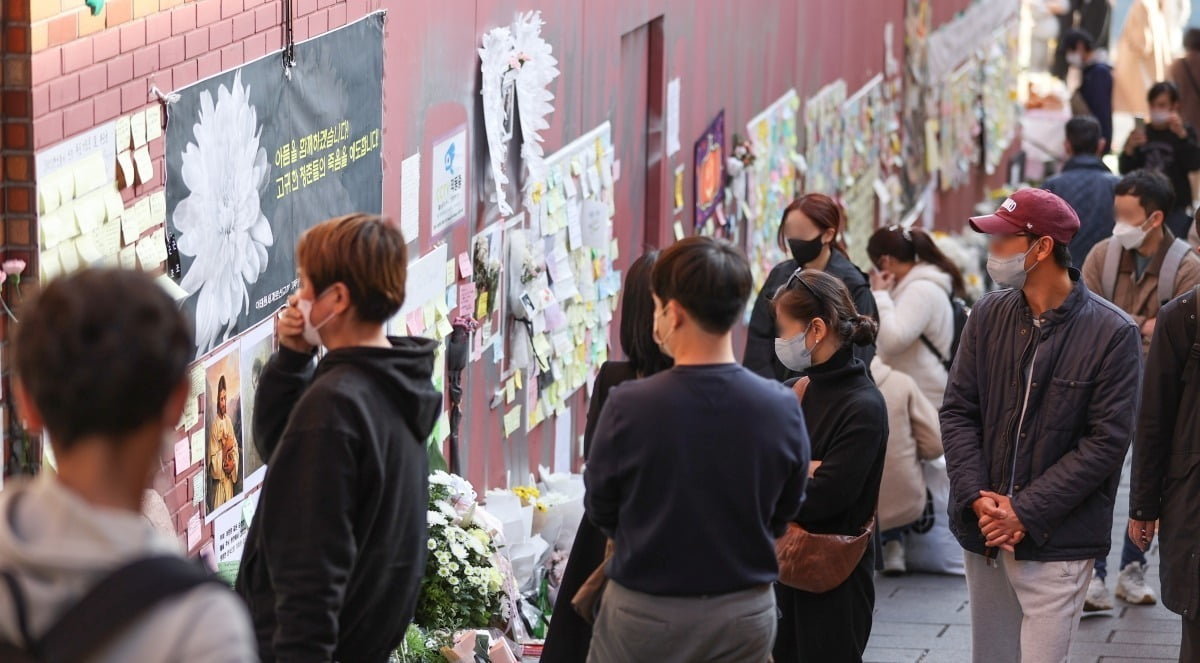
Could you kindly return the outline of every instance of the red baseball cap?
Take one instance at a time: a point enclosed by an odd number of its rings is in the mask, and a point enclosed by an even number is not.
[[[1069,244],[1080,228],[1080,221],[1077,214],[1069,204],[1057,195],[1044,189],[1026,188],[1014,193],[1002,203],[994,214],[970,218],[969,223],[977,233],[996,235],[1029,234],[1039,237],[1048,236],[1058,243]]]

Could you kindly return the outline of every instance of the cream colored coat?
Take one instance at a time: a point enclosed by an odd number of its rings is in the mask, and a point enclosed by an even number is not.
[[[950,276],[933,265],[918,262],[891,292],[874,291],[880,318],[880,327],[877,339],[877,352],[887,364],[911,377],[934,407],[941,407],[948,377],[946,370],[941,362],[920,339],[923,334],[937,347],[942,356],[948,356],[952,345],[954,329],[953,309],[949,297],[952,288]]]
[[[888,366],[877,356],[871,366],[872,374],[888,408],[889,436],[879,498],[879,518],[881,531],[909,525],[920,518],[926,503],[926,484],[921,462],[936,459],[944,453],[941,438],[937,411],[923,395],[911,377]]]
[[[1116,49],[1114,67],[1113,111],[1126,112],[1149,118],[1149,107],[1146,96],[1151,86],[1157,82],[1167,80],[1172,62],[1175,42],[1171,40],[1166,20],[1158,0],[1136,0],[1130,10]]]

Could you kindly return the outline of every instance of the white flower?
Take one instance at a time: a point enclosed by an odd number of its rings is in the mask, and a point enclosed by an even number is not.
[[[451,475],[443,471],[437,470],[429,476],[429,483],[432,485],[437,485],[450,486],[454,485]]]
[[[460,580],[456,577],[451,576],[447,580],[448,584],[454,587],[458,586],[460,584]]]
[[[242,311],[248,312],[250,300],[248,286],[253,285],[267,268],[269,247],[273,245],[274,239],[271,227],[261,208],[260,193],[268,182],[270,171],[266,150],[260,147],[261,130],[254,107],[250,103],[250,88],[241,84],[239,72],[235,77],[231,88],[219,86],[215,104],[209,91],[202,92],[199,116],[192,129],[195,141],[188,144],[182,156],[181,176],[190,194],[176,206],[171,220],[179,233],[178,246],[181,254],[195,258],[181,280],[181,287],[193,295],[198,294],[196,305],[197,343],[199,354],[204,354],[232,332]]]
[[[443,514],[431,510],[427,512],[427,521],[430,526],[444,526],[449,524],[449,522]]]
[[[427,546],[429,551],[435,551],[438,545],[436,540],[431,538],[428,542]]]
[[[468,554],[467,549],[462,545],[458,543],[451,543],[450,549],[453,555],[460,560],[465,560]]]

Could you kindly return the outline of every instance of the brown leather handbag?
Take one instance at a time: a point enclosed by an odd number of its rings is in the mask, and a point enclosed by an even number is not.
[[[787,531],[776,543],[776,553],[779,565],[779,582],[793,588],[812,593],[824,593],[836,588],[844,582],[862,559],[874,531],[876,519],[873,514],[859,535],[816,534],[809,532],[796,523],[789,523]],[[797,396],[802,402],[810,381],[808,377],[803,377],[792,386]]]
[[[779,582],[793,588],[812,593],[824,593],[832,590],[844,583],[862,559],[875,528],[875,517],[873,516],[857,536],[831,534],[814,534],[795,523],[789,523],[788,530],[776,543],[776,552],[779,564]]]
[[[603,561],[584,582],[577,591],[571,602],[573,609],[589,624],[594,623],[597,612],[598,605],[608,580],[605,570],[606,565],[613,555],[614,545],[610,538],[606,544],[605,556]]]

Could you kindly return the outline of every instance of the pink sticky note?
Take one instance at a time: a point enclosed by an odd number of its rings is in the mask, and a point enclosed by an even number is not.
[[[187,546],[189,551],[195,548],[199,542],[201,534],[201,521],[198,513],[188,521],[187,534]]]
[[[175,465],[175,473],[177,477],[188,469],[191,465],[190,441],[186,438],[177,442],[174,447]]]
[[[458,308],[461,315],[473,315],[475,310],[476,298],[476,286],[472,281],[464,284],[460,285],[458,295]]]
[[[621,160],[617,159],[613,161],[612,168],[612,178],[614,182],[620,180],[621,168]]]
[[[468,279],[473,277],[473,267],[471,259],[467,252],[461,252],[458,257],[458,262],[460,274],[462,278]]]
[[[418,336],[422,334],[425,328],[424,321],[423,309],[417,308],[409,312],[407,316],[407,326],[410,336]]]

